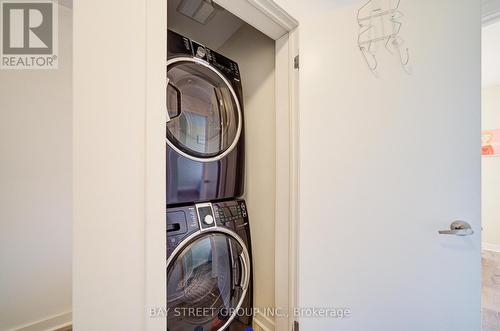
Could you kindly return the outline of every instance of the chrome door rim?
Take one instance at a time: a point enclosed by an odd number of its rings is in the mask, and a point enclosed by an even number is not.
[[[245,273],[245,286],[243,290],[242,294],[234,311],[224,325],[217,330],[221,331],[225,330],[234,319],[237,315],[240,308],[246,296],[250,282],[250,259],[248,250],[245,243],[238,234],[233,231],[226,228],[215,227],[208,229],[200,230],[186,237],[180,245],[176,247],[170,256],[167,260],[167,276],[168,274],[168,270],[171,264],[179,253],[196,239],[210,233],[226,234],[238,242],[238,243],[242,248],[245,261],[248,269]]]
[[[207,62],[201,59],[194,57],[176,57],[167,61],[167,80],[168,78],[168,67],[173,64],[180,62],[190,62],[198,64],[203,66],[207,68],[216,74],[222,79],[229,89],[231,94],[235,101],[238,115],[238,125],[236,134],[235,138],[230,146],[222,153],[212,157],[206,158],[201,157],[197,157],[183,151],[167,138],[166,139],[167,143],[174,151],[183,156],[191,160],[201,162],[210,162],[217,161],[223,158],[229,154],[236,146],[239,140],[241,134],[242,128],[242,123],[243,119],[240,105],[240,101],[235,92],[231,84],[225,76],[218,70],[212,66]]]

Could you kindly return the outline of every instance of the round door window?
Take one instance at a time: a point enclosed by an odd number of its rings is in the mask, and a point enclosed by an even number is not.
[[[168,78],[167,99],[167,107],[170,114],[174,113],[178,115],[167,123],[167,138],[171,146],[186,157],[204,159],[218,157],[234,148],[241,132],[241,111],[235,92],[228,80],[218,71],[205,62],[195,58],[175,58],[169,61],[167,74]]]
[[[238,313],[247,290],[249,273],[248,267],[249,259],[247,250],[242,245],[241,239],[234,238],[222,233],[210,233],[200,237],[179,252],[167,266],[167,297],[168,317],[168,330],[173,331],[198,330],[220,330],[226,327]]]

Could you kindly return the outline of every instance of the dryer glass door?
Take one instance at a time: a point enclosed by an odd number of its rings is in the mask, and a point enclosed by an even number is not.
[[[248,251],[242,245],[241,239],[234,238],[224,233],[209,233],[200,236],[190,244],[180,250],[167,266],[167,286],[168,330],[173,331],[198,330],[222,330],[230,324],[238,313],[246,313],[239,310],[248,288],[250,272]]]
[[[234,148],[241,132],[242,120],[240,107],[234,90],[229,81],[216,69],[204,61],[194,58],[175,58],[169,61],[167,76],[169,83],[167,91],[167,107],[170,112],[175,112],[179,107],[180,101],[180,115],[167,123],[167,139],[171,146],[186,157],[204,159],[218,157]]]

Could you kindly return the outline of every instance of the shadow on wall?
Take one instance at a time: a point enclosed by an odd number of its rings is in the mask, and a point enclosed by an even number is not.
[[[0,149],[2,157],[0,176],[0,218],[1,222],[0,239],[0,313],[0,330],[25,329],[47,329],[64,325],[71,322],[72,281],[72,99],[72,1],[60,0],[59,13],[59,70],[0,70]]]

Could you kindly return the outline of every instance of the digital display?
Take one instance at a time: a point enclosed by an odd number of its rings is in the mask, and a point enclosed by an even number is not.
[[[212,215],[212,211],[211,207],[200,207],[202,208],[198,208],[199,215],[202,220],[204,219],[206,215]]]

